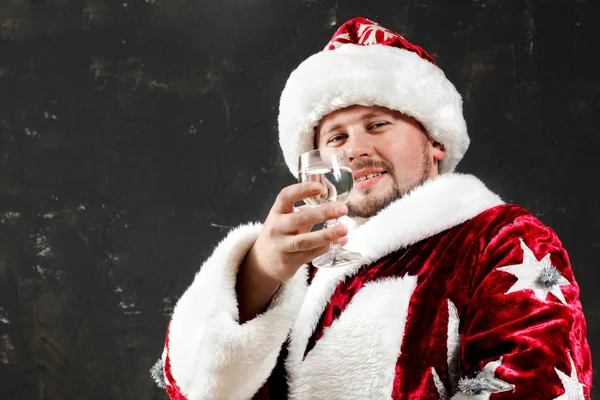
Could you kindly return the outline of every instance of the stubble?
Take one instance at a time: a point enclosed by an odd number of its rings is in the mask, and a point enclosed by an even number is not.
[[[424,140],[422,147],[420,165],[421,163],[420,174],[406,184],[404,188],[399,183],[393,167],[390,163],[382,160],[358,160],[352,163],[351,167],[354,170],[369,168],[380,168],[386,170],[386,173],[393,179],[393,183],[387,192],[377,197],[370,197],[373,189],[367,188],[362,190],[364,196],[363,200],[357,203],[349,201],[347,205],[348,209],[348,216],[367,219],[374,216],[392,203],[404,196],[415,188],[420,186],[429,179],[432,166],[428,161],[427,152],[427,139]]]

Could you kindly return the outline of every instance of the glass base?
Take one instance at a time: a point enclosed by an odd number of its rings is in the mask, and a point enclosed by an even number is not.
[[[356,252],[351,252],[342,248],[341,246],[334,246],[326,253],[316,258],[312,262],[313,266],[320,268],[327,268],[344,267],[348,266],[353,265],[359,262],[362,257],[360,253]]]

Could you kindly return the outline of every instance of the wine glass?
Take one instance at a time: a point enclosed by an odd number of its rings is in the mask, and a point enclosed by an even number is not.
[[[322,192],[315,196],[304,199],[305,203],[312,207],[317,207],[323,204],[335,202],[346,203],[349,199],[352,193],[354,185],[354,180],[348,157],[345,151],[341,149],[326,149],[310,150],[299,157],[298,170],[298,178],[300,182],[320,182],[323,186]],[[314,259],[312,263],[315,267],[324,268],[348,266],[359,262],[362,256],[357,252],[350,252],[334,242],[328,252]],[[337,218],[326,222],[324,227],[331,227],[342,224]]]

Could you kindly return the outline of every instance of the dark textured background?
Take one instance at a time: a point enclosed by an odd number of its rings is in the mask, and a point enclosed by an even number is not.
[[[0,399],[165,399],[165,395],[153,385],[147,371],[160,354],[170,312],[200,264],[232,225],[264,218],[278,190],[293,181],[278,150],[276,127],[278,98],[289,72],[303,59],[322,48],[338,25],[355,15],[372,18],[428,49],[463,95],[473,145],[458,170],[476,174],[507,201],[522,204],[557,231],[569,251],[588,322],[588,335],[597,368],[600,364],[600,263],[599,165],[600,81],[599,76],[600,0],[349,1],[301,0],[0,0]]]

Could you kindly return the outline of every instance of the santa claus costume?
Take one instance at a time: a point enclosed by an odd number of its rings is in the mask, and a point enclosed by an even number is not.
[[[555,233],[525,209],[505,203],[474,176],[452,173],[469,144],[460,95],[426,52],[397,34],[361,17],[343,24],[323,51],[305,60],[291,75],[281,96],[279,123],[280,142],[287,165],[295,175],[298,155],[313,148],[315,126],[329,113],[353,105],[382,106],[412,116],[422,124],[428,135],[443,144],[447,154],[440,164],[440,176],[420,185],[359,226],[346,217],[350,230],[347,248],[364,256],[358,265],[320,270],[306,264],[278,290],[267,311],[240,325],[235,287],[238,267],[260,233],[261,224],[242,225],[228,234],[202,266],[195,279],[176,305],[168,331],[163,354],[154,375],[162,376],[171,399],[346,399],[563,399],[590,399],[592,375],[585,321],[568,255]]]

